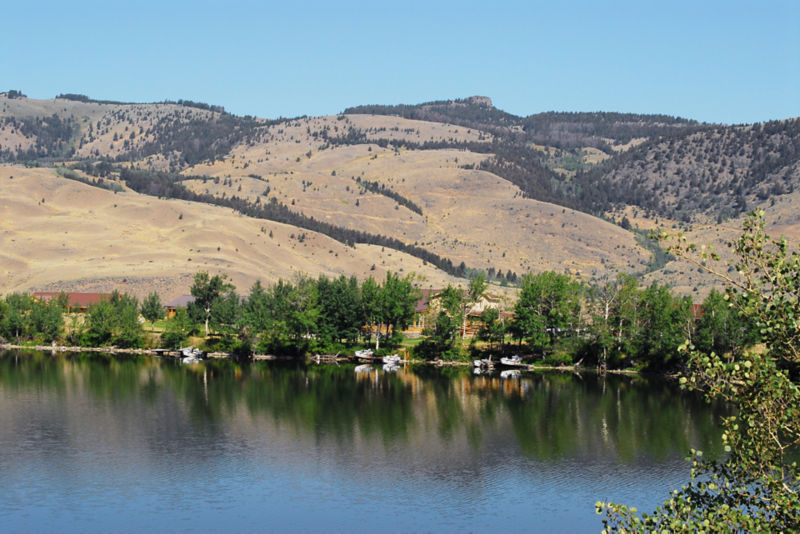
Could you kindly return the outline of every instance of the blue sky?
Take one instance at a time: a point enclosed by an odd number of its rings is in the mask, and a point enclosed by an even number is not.
[[[221,105],[233,113],[267,117],[333,114],[353,105],[413,103],[478,95],[491,96],[496,107],[521,116],[544,111],[615,111],[677,115],[708,122],[745,123],[800,116],[800,0],[745,2],[734,1],[542,2],[377,2],[169,2],[47,2],[30,0],[3,3],[0,37],[0,90],[19,89],[32,98],[51,98],[59,93],[82,93],[98,99],[147,102],[181,98]]]

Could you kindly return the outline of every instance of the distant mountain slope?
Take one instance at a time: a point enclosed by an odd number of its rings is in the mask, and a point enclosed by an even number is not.
[[[608,271],[644,271],[647,267],[651,254],[639,247],[634,235],[610,223],[567,208],[526,198],[515,185],[479,168],[480,162],[492,154],[445,148],[418,149],[415,142],[394,141],[382,147],[376,138],[366,139],[366,131],[376,131],[364,123],[367,116],[300,118],[265,130],[266,144],[239,145],[226,160],[190,167],[184,174],[209,175],[210,179],[192,179],[184,183],[194,191],[224,199],[241,198],[254,205],[277,201],[298,213],[342,227],[392,237],[468,267],[517,276],[529,271],[546,269],[569,270],[589,278]],[[333,133],[336,126],[340,132],[354,129],[365,134],[347,144],[322,143],[321,130]],[[394,198],[362,186],[366,181],[379,185],[420,208],[419,214]],[[416,127],[404,122],[415,138],[432,128],[431,123],[416,121]],[[439,132],[457,139],[471,136],[462,128],[451,126],[449,132]]]
[[[569,271],[590,282],[623,272],[663,277],[691,292],[704,283],[682,266],[663,268],[633,228],[680,225],[692,232],[737,215],[754,206],[780,206],[783,228],[796,228],[789,215],[798,201],[796,184],[800,181],[800,118],[743,126],[708,125],[670,116],[615,113],[543,113],[521,118],[495,108],[485,96],[404,106],[359,106],[337,116],[270,120],[230,115],[218,106],[192,102],[132,104],[93,100],[82,95],[64,95],[52,100],[28,99],[18,93],[0,93],[0,165],[9,175],[21,172],[8,164],[58,166],[59,175],[43,170],[54,184],[69,178],[85,182],[122,205],[134,199],[162,197],[192,199],[201,220],[205,201],[213,213],[227,213],[260,228],[280,223],[290,231],[275,233],[277,244],[294,249],[298,256],[269,270],[291,276],[292,271],[326,272],[318,256],[367,246],[370,252],[343,266],[363,276],[384,265],[410,270],[414,264],[439,281],[450,280],[442,271],[465,276],[482,269],[496,283],[512,283],[527,271]],[[253,273],[248,259],[220,245],[230,269]],[[30,265],[8,255],[9,275],[18,285]],[[102,263],[86,262],[89,275],[112,276]],[[99,232],[100,245],[114,247],[113,235]],[[167,224],[166,232],[189,232],[184,223]],[[115,262],[113,269],[124,279],[125,262]],[[338,243],[322,251],[308,244]],[[150,197],[134,196],[125,185],[130,186]]]
[[[523,117],[516,116],[495,108],[488,97],[473,96],[465,99],[429,102],[415,105],[382,106],[378,105],[352,107],[345,110],[344,114],[362,114],[395,115],[406,118],[436,122],[444,122],[491,132],[508,140],[525,141],[562,148],[577,148],[589,146],[609,149],[612,144],[626,144],[636,138],[648,138],[666,134],[688,127],[698,125],[696,121],[663,115],[652,115],[604,112],[586,113],[546,112]]]
[[[81,95],[67,95],[51,100],[38,100],[23,98],[11,98],[0,96],[0,160],[17,161],[101,158],[122,161],[146,160],[154,166],[176,170],[197,162],[224,156],[232,147],[253,135],[257,127],[275,122],[226,114],[217,107],[192,102],[141,104],[131,104],[95,101]]]
[[[800,182],[800,118],[745,126],[714,127],[651,140],[611,159],[575,177],[575,183],[593,188],[594,206],[586,206],[593,211],[607,210],[624,205],[638,206],[655,217],[663,217],[688,222],[695,218],[721,220],[739,215],[766,200],[792,192]]]
[[[494,108],[490,99],[483,97],[471,97],[461,100],[430,102],[416,105],[380,106],[359,106],[345,110],[346,114],[368,114],[394,115],[411,119],[448,123],[491,133],[493,139],[491,144],[478,145],[474,144],[462,145],[464,149],[490,154],[477,167],[503,177],[518,186],[527,197],[558,204],[589,213],[601,214],[610,210],[617,194],[609,195],[603,190],[611,185],[596,174],[589,174],[576,183],[571,180],[573,174],[592,166],[593,161],[585,157],[587,148],[600,149],[600,157],[595,157],[596,161],[617,157],[617,152],[623,152],[634,142],[681,132],[690,132],[709,128],[694,121],[662,115],[648,115],[617,113],[565,113],[547,112],[521,118]],[[624,188],[616,186],[615,191],[625,192]],[[441,148],[430,144],[427,148]],[[357,136],[350,136],[356,142]]]

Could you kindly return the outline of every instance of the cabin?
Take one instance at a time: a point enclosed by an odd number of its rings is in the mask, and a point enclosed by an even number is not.
[[[89,293],[63,292],[67,295],[68,301],[68,312],[76,312],[83,313],[92,305],[96,304],[102,301],[108,301],[112,298],[112,293]],[[57,299],[62,292],[50,292],[38,291],[32,294],[33,298],[39,301],[48,302]]]
[[[421,296],[416,305],[412,323],[403,333],[413,336],[421,334],[427,324],[442,309],[438,298],[443,289],[421,289]],[[466,336],[470,337],[477,333],[482,324],[481,315],[488,308],[501,309],[501,297],[485,293],[478,302],[474,303],[467,313],[467,321]],[[500,320],[505,322],[513,319],[513,312],[500,311]]]
[[[431,301],[435,299],[442,290],[440,289],[421,289],[421,295],[415,306],[415,310],[411,325],[404,331],[405,334],[414,337],[414,335],[420,335],[426,326],[426,320],[430,313]]]
[[[165,305],[167,312],[167,318],[169,319],[174,318],[179,308],[187,308],[189,304],[195,302],[195,297],[190,295],[183,295],[174,299]]]
[[[501,314],[505,312],[500,312],[501,302],[500,297],[490,294],[484,294],[478,302],[474,303],[467,313],[466,330],[466,336],[470,337],[476,334],[483,324],[482,315],[487,309],[493,308],[498,310],[501,315],[500,320],[504,319]]]

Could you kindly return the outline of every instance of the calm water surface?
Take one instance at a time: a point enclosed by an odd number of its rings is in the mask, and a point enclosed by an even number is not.
[[[190,366],[154,358],[7,352],[0,355],[0,524],[5,532],[167,531],[172,532],[306,531],[324,532],[598,532],[602,527],[593,505],[598,500],[614,500],[650,510],[689,478],[689,464],[683,460],[689,447],[718,452],[720,411],[664,382],[627,377],[599,378],[593,375],[531,374],[519,379],[473,376],[465,369],[439,371],[425,367],[394,373],[355,374],[352,366],[294,366],[259,364],[241,367],[224,361]]]

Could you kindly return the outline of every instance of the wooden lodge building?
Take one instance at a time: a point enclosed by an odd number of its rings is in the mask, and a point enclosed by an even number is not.
[[[187,308],[188,304],[193,303],[196,297],[189,295],[183,295],[174,299],[165,305],[167,312],[167,318],[169,319],[174,318],[179,308]]]
[[[412,324],[403,332],[412,337],[420,335],[429,321],[434,321],[436,316],[442,307],[438,298],[442,289],[421,289],[422,294],[416,305]],[[500,321],[508,321],[513,319],[514,314],[510,311],[501,310],[501,299],[495,295],[485,294],[478,303],[474,303],[467,313],[466,337],[475,336],[481,325],[481,316],[486,309],[493,308],[500,310]]]

